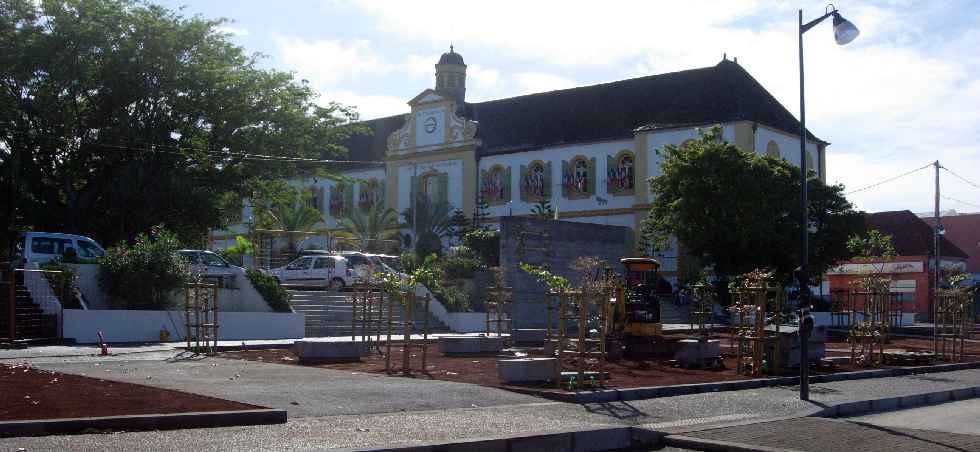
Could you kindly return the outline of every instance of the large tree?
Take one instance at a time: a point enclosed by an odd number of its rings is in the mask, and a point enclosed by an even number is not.
[[[785,283],[791,279],[800,259],[800,169],[782,159],[761,156],[721,140],[721,128],[715,127],[700,133],[700,138],[682,147],[668,145],[659,151],[661,174],[651,179],[652,204],[643,232],[662,245],[670,235],[676,237],[686,253],[713,267],[715,273],[721,276],[731,276],[748,272],[758,268],[771,268]],[[811,274],[816,279],[834,264],[850,256],[847,246],[848,238],[863,229],[863,216],[844,198],[842,185],[827,186],[811,172],[808,179],[809,217],[812,231],[809,241],[809,258]]]
[[[248,197],[250,182],[258,178],[292,177],[314,173],[318,165],[285,162],[281,157],[314,158],[343,155],[344,149],[336,143],[359,130],[354,111],[336,104],[317,106],[314,90],[288,73],[257,68],[257,57],[231,44],[218,28],[224,20],[188,18],[158,6],[131,0],[4,0],[0,2],[0,184],[5,200],[0,207],[0,230],[32,229],[85,233],[107,243],[130,238],[156,224],[163,223],[186,239],[201,236],[207,229],[221,226],[239,215],[242,197]]]

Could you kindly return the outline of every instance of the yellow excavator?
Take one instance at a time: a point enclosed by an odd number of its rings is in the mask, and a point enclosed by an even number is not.
[[[654,348],[654,340],[662,335],[661,310],[660,301],[657,296],[658,270],[661,264],[653,258],[640,257],[620,258],[626,272],[617,287],[611,325],[610,339],[621,342],[625,347],[626,357],[639,358],[656,354]]]

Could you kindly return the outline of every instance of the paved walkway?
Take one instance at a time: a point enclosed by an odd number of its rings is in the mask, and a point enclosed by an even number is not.
[[[921,375],[815,384],[811,386],[812,402],[800,402],[796,388],[781,387],[691,395],[625,402],[577,405],[554,402],[492,388],[447,382],[215,358],[194,360],[178,359],[177,351],[147,351],[108,359],[88,356],[20,358],[45,369],[182,390],[290,411],[290,420],[286,425],[149,432],[0,439],[0,450],[23,448],[30,450],[301,450],[415,443],[604,426],[638,425],[666,432],[709,435],[707,428],[740,428],[729,425],[811,415],[832,404],[980,386],[980,369]]]
[[[974,435],[980,435],[980,399],[966,400],[905,410],[880,413],[848,418],[851,421],[886,427],[908,428]]]
[[[738,443],[758,447],[783,448],[804,451],[844,451],[848,452],[881,451],[912,451],[921,452],[980,451],[980,436],[894,427],[883,427],[867,424],[860,424],[846,420],[805,417],[795,419],[708,430],[684,435],[695,438]]]

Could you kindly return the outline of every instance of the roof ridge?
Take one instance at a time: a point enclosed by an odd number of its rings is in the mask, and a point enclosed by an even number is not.
[[[686,73],[697,72],[715,69],[719,67],[727,61],[723,61],[715,65],[656,74],[651,74],[642,76],[585,85],[553,90],[530,93],[509,97],[478,102],[466,102],[466,104],[473,106],[483,105],[531,97],[548,95],[565,92],[570,92],[611,85],[627,82],[639,81],[654,78]]]

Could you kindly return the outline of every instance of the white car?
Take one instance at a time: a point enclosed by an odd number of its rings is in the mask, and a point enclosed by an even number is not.
[[[19,235],[15,245],[15,253],[14,262],[19,266],[30,263],[44,264],[56,258],[64,256],[66,252],[74,251],[75,255],[83,259],[94,259],[105,255],[105,250],[89,237],[71,234],[39,232],[26,232]]]
[[[219,255],[213,252],[205,250],[197,250],[186,249],[177,251],[178,255],[188,262],[192,272],[205,278],[215,279],[219,281],[219,287],[228,288],[237,288],[240,278],[245,278],[245,269],[228,263]]]
[[[306,286],[320,286],[339,291],[354,283],[355,279],[353,268],[344,256],[324,254],[301,255],[285,266],[268,270],[265,272],[274,277],[282,284],[292,284]]]

